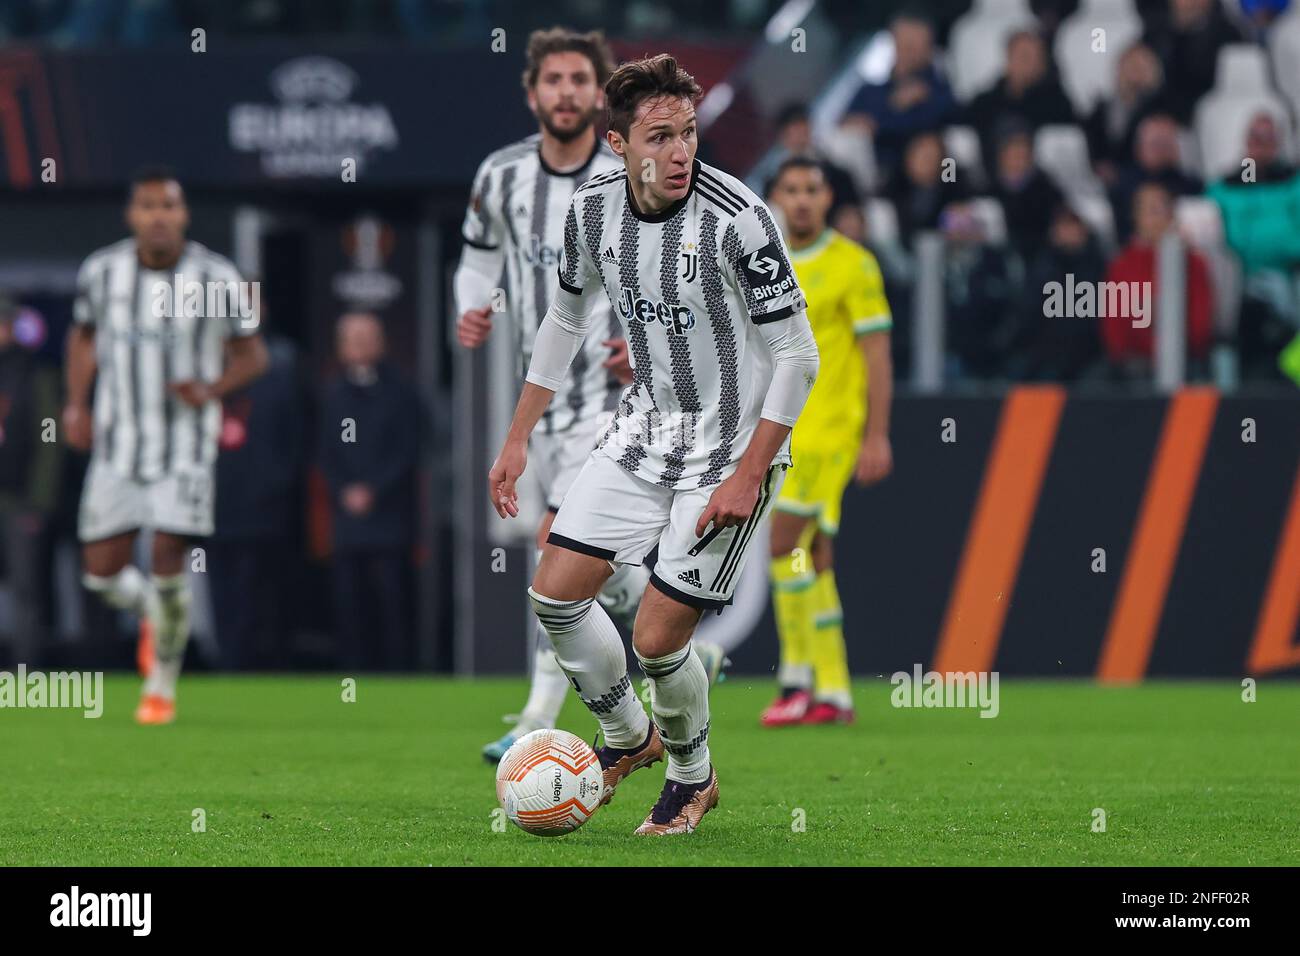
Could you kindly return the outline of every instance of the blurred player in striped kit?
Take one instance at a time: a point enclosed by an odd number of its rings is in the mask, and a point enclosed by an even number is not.
[[[457,330],[459,344],[473,349],[483,345],[492,327],[492,298],[504,270],[507,280],[505,333],[517,339],[521,374],[530,361],[537,329],[558,287],[557,269],[564,240],[565,219],[574,191],[590,179],[623,168],[621,160],[596,135],[593,123],[605,104],[602,89],[612,69],[612,57],[601,33],[578,34],[559,27],[529,35],[523,81],[528,104],[540,124],[538,133],[488,154],[477,172],[463,228],[464,249],[454,282],[459,318]],[[632,378],[623,333],[608,301],[597,306],[590,329],[557,395],[531,439],[530,457],[546,495],[547,511],[536,536],[540,549],[568,489],[610,420],[621,390]],[[514,728],[482,749],[485,759],[496,763],[518,737],[537,729],[554,727],[570,685],[541,626],[537,627],[530,695]],[[650,572],[643,565],[622,565],[603,587],[599,600],[629,631]],[[701,651],[712,678],[717,678],[725,661],[722,649],[707,644]]]
[[[771,525],[771,578],[781,652],[778,676],[782,694],[761,716],[765,726],[852,722],[853,714],[841,607],[833,569],[833,540],[839,525],[841,500],[850,479],[865,485],[884,479],[893,468],[888,432],[892,382],[889,336],[892,321],[879,266],[871,253],[825,225],[832,198],[823,168],[814,160],[793,157],[780,165],[768,189],[768,199],[781,211],[793,267],[808,300],[808,317],[822,357],[819,375],[791,437],[793,465],[776,503]]]
[[[175,717],[176,686],[189,636],[189,594],[184,571],[192,540],[213,532],[214,473],[223,396],[257,378],[267,366],[266,350],[258,330],[255,301],[231,262],[184,237],[190,220],[182,186],[169,170],[156,168],[141,171],[132,181],[125,218],[133,236],[90,254],[79,270],[72,328],[67,341],[64,435],[73,447],[92,452],[80,506],[78,533],[83,545],[84,585],[113,607],[132,611],[141,619],[140,665],[145,681],[135,719],[142,724],[169,724]],[[145,527],[153,530],[150,576],[131,564],[137,533]]]

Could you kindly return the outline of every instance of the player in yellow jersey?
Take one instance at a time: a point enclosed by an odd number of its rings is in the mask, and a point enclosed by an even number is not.
[[[768,189],[769,203],[783,213],[785,236],[798,282],[808,301],[808,314],[821,358],[819,375],[792,435],[792,466],[777,500],[771,522],[771,579],[781,651],[778,675],[782,695],[761,715],[765,726],[852,722],[854,714],[842,625],[842,612],[833,571],[833,539],[838,529],[842,496],[851,479],[865,485],[884,479],[893,468],[888,432],[892,382],[889,337],[892,322],[880,270],[873,254],[825,225],[832,196],[821,165],[806,158],[791,158],[781,164]]]

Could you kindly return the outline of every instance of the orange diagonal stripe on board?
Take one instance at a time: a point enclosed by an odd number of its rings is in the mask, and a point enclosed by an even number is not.
[[[1122,579],[1103,645],[1097,675],[1102,681],[1133,682],[1145,676],[1217,409],[1218,392],[1210,387],[1181,389],[1170,401],[1123,571]]]
[[[1292,643],[1300,618],[1300,468],[1298,468],[1286,519],[1283,524],[1246,668],[1250,673],[1265,673],[1289,668],[1300,664],[1300,644]]]
[[[1013,389],[1005,400],[947,610],[934,665],[936,671],[987,671],[992,667],[1036,506],[1065,400],[1065,391],[1058,386],[1028,386]]]

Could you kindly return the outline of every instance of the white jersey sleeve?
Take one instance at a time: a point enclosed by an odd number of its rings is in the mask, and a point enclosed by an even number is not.
[[[97,288],[105,274],[103,261],[95,254],[85,260],[80,267],[76,278],[75,295],[73,306],[73,320],[76,325],[94,327],[98,325],[103,306],[101,299],[102,289]]]
[[[493,212],[497,204],[493,200],[492,192],[494,156],[490,156],[480,164],[474,179],[471,194],[462,228],[462,236],[465,242],[478,249],[497,249],[501,243],[501,227]]]
[[[728,249],[727,263],[731,284],[744,299],[751,321],[758,325],[786,318],[806,309],[807,305],[792,268],[781,234],[767,208],[760,203],[749,206],[734,218],[728,228],[729,236],[724,248]]]
[[[224,283],[226,321],[221,326],[222,339],[248,337],[256,334],[260,328],[260,317],[257,298],[245,292],[244,280],[232,262],[222,256],[208,253],[208,281]],[[242,313],[246,305],[251,314],[246,316]]]

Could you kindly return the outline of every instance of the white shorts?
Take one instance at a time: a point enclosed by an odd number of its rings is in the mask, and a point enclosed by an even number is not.
[[[547,509],[552,512],[557,512],[568,490],[592,453],[600,436],[612,420],[615,413],[608,411],[575,423],[564,431],[547,435],[535,430],[530,439],[528,464],[535,472],[536,481],[541,487]]]
[[[641,565],[657,544],[659,553],[651,575],[651,584],[663,593],[689,606],[717,610],[730,603],[756,529],[768,513],[784,479],[785,465],[774,464],[767,470],[753,515],[739,526],[723,528],[707,527],[703,538],[695,536],[695,527],[717,486],[672,490],[634,476],[602,452],[592,453],[569,490],[551,528],[548,543],[617,563]]]
[[[96,541],[145,527],[182,536],[204,537],[212,534],[214,507],[214,473],[212,465],[194,464],[179,466],[172,472],[152,482],[140,482],[97,459],[93,459],[86,476],[80,504],[78,534],[82,542]]]

